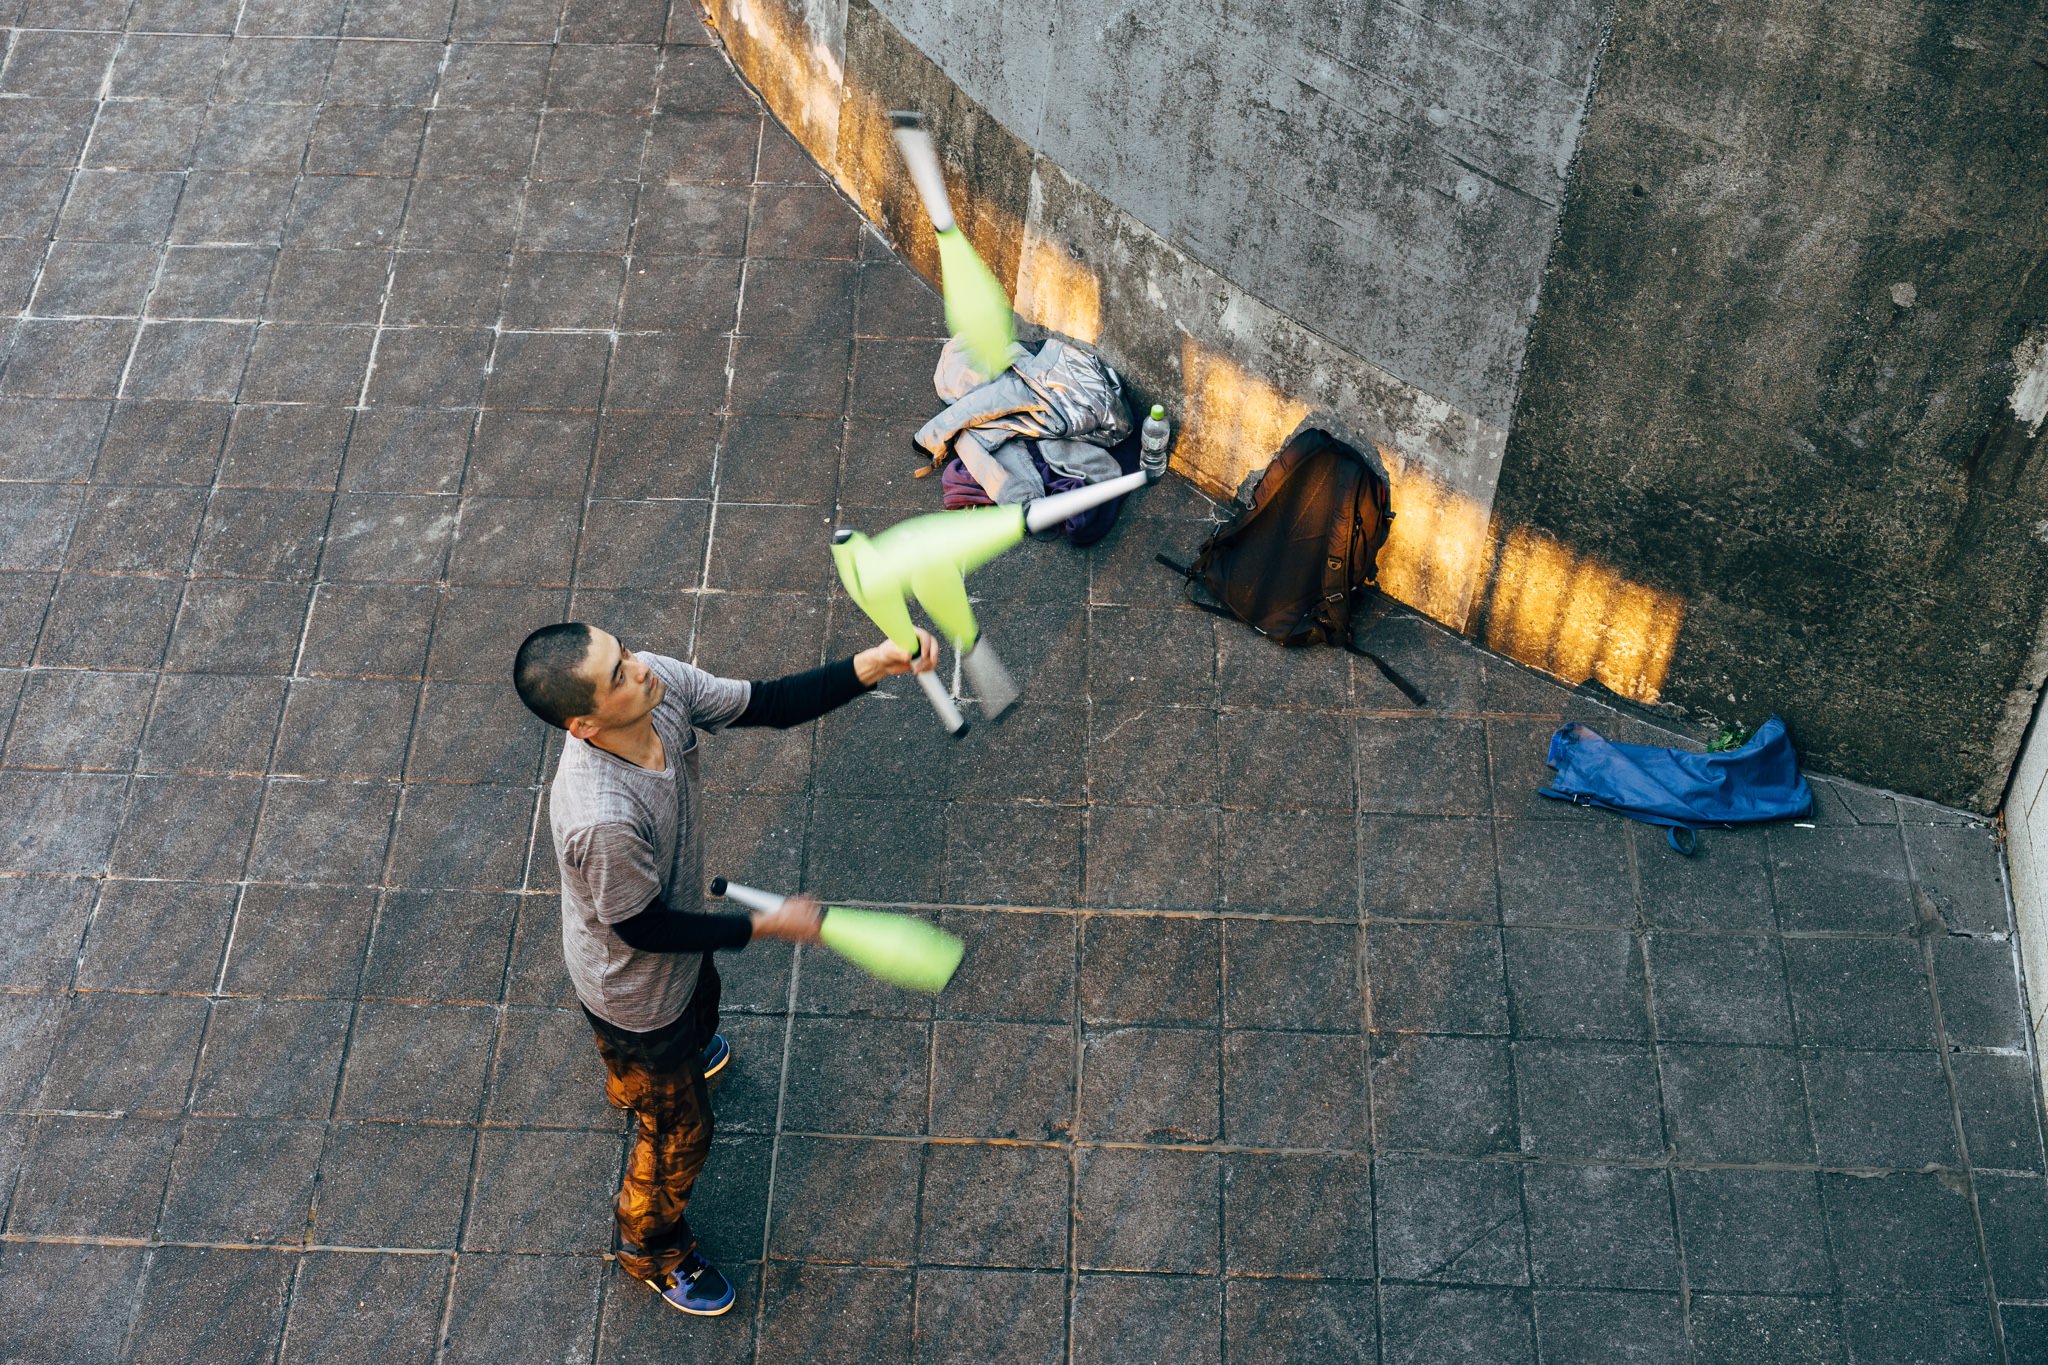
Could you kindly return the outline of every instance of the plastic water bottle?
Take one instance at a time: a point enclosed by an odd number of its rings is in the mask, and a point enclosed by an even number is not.
[[[1172,433],[1163,406],[1154,404],[1142,425],[1140,463],[1149,482],[1157,482],[1167,468],[1168,450]]]

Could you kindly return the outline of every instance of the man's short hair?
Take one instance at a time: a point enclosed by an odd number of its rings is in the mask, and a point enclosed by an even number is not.
[[[595,637],[590,626],[576,621],[549,625],[533,631],[521,645],[514,662],[513,679],[520,698],[535,715],[552,726],[565,729],[570,718],[590,714],[596,706],[596,686],[578,674]]]

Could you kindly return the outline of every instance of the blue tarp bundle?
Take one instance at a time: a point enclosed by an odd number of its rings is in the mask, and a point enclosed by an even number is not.
[[[1681,842],[1678,831],[1800,817],[1811,813],[1813,798],[1781,719],[1774,715],[1738,749],[1715,753],[1696,753],[1676,749],[1611,742],[1581,723],[1566,723],[1551,738],[1547,761],[1556,772],[1552,785],[1538,793],[1545,797],[1614,810],[1637,820],[1667,827],[1670,846],[1683,854],[1692,852],[1692,840]]]

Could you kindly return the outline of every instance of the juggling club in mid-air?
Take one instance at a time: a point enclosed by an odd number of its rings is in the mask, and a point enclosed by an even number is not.
[[[850,597],[886,635],[915,656],[919,641],[908,610],[913,596],[960,654],[971,685],[989,717],[998,718],[1018,697],[1016,685],[979,630],[965,587],[964,576],[1019,543],[1027,533],[1045,530],[1152,481],[1143,471],[1019,504],[960,509],[912,517],[870,537],[845,527],[835,533],[832,552],[840,578]],[[968,725],[933,670],[915,674],[949,733],[958,738]]]
[[[934,228],[940,261],[942,294],[949,333],[961,339],[969,358],[984,375],[997,376],[1008,368],[1016,334],[1013,307],[1006,291],[959,228],[951,206],[938,156],[921,113],[897,111],[891,113],[894,137]]]
[[[831,905],[823,913],[819,932],[822,944],[870,974],[904,988],[935,994],[943,990],[958,968],[964,955],[964,943],[956,936],[911,916]],[[771,911],[780,907],[786,898],[778,894],[720,879],[710,882],[711,893],[752,909]]]

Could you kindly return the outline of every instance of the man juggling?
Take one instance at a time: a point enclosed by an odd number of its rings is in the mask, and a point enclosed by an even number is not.
[[[915,655],[890,641],[816,669],[761,683],[719,677],[667,656],[631,651],[613,635],[584,623],[561,623],[532,632],[519,649],[512,673],[521,699],[539,718],[569,734],[550,787],[549,814],[560,873],[564,957],[608,1073],[607,1098],[636,1115],[637,1125],[616,1205],[619,1264],[684,1313],[716,1317],[736,1300],[732,1283],[701,1255],[683,1210],[709,1152],[714,1124],[706,1081],[731,1061],[731,1048],[716,1029],[720,985],[713,954],[742,948],[754,937],[817,943],[821,911],[816,899],[798,895],[754,913],[704,913],[698,734],[736,725],[785,728],[814,720],[898,673],[930,671],[939,658],[936,640],[920,630]]]

